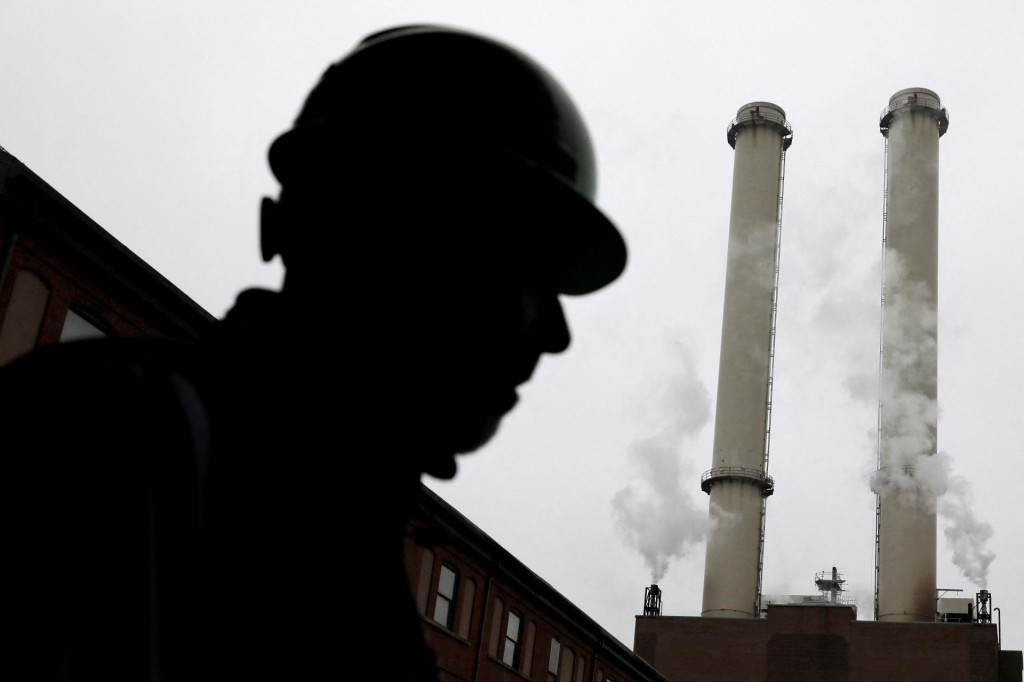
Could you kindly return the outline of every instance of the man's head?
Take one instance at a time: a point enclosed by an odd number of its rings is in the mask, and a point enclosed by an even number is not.
[[[626,248],[618,231],[595,206],[596,168],[589,135],[577,109],[563,88],[541,67],[520,52],[487,38],[447,28],[412,26],[375,33],[327,70],[308,98],[293,128],[277,139],[270,149],[270,164],[283,189],[278,201],[264,200],[263,257],[283,256],[287,271],[284,293],[307,302],[326,291],[354,295],[355,327],[365,333],[367,349],[388,350],[395,364],[389,371],[428,422],[416,425],[438,437],[444,460],[485,443],[515,401],[515,386],[528,378],[541,353],[562,351],[568,344],[568,332],[557,295],[590,293],[614,280],[625,266]],[[454,464],[425,464],[431,473],[452,475]]]

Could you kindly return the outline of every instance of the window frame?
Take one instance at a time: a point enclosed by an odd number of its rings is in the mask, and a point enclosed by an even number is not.
[[[548,674],[558,679],[559,665],[561,658],[561,645],[560,640],[556,637],[552,637],[549,649],[549,653],[547,669]]]
[[[522,613],[514,609],[509,609],[508,613],[505,619],[505,630],[502,649],[501,660],[507,665],[518,670],[521,657],[523,625],[524,619]],[[515,638],[511,636],[510,629],[514,617],[516,620]],[[511,661],[509,653],[511,643]]]
[[[66,342],[85,339],[102,338],[116,335],[109,323],[97,311],[72,303],[67,308],[63,322],[61,323],[60,342]]]
[[[457,608],[460,573],[455,566],[447,562],[441,562],[435,593],[435,599],[432,620],[436,623],[450,630],[454,629]],[[451,594],[445,594],[442,590],[446,575],[446,570],[451,576]],[[443,604],[446,609],[443,621],[438,618],[438,607]]]

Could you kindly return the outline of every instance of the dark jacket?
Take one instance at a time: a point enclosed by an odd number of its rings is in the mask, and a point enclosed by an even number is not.
[[[12,665],[26,664],[36,679],[97,680],[314,679],[346,676],[357,679],[438,679],[433,659],[423,641],[404,570],[402,538],[410,506],[381,473],[362,415],[348,410],[340,377],[315,371],[317,363],[303,353],[302,330],[271,292],[249,291],[199,344],[125,338],[77,342],[40,350],[0,370],[0,409],[7,528],[6,564],[14,566],[7,611],[18,634]]]

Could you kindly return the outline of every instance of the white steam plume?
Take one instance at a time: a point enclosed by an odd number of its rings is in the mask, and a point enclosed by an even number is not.
[[[944,526],[944,534],[952,554],[952,561],[963,576],[981,589],[986,589],[989,566],[997,555],[986,546],[994,531],[990,524],[977,518],[973,510],[973,497],[969,482],[962,476],[952,473],[952,457],[945,452],[934,455],[918,457],[913,466],[914,478],[897,476],[889,482],[908,491],[914,486],[927,491],[935,502],[935,509]]]
[[[920,457],[935,453],[937,413],[935,397],[937,362],[937,325],[934,296],[922,282],[907,280],[905,263],[899,253],[887,248],[885,256],[886,297],[883,312],[884,354],[880,388],[882,464],[889,467],[900,467],[917,464]]]
[[[969,483],[961,476],[949,473],[951,457],[943,452],[931,459],[937,459],[946,470],[948,483],[945,494],[938,501],[938,514],[945,524],[944,534],[951,550],[953,563],[960,571],[962,576],[981,589],[986,589],[989,566],[997,555],[986,547],[993,533],[993,528],[989,523],[979,520],[975,515],[972,508],[973,498]]]
[[[898,252],[888,248],[885,255],[886,296],[883,321],[885,355],[881,385],[881,433],[882,465],[888,467],[885,477],[875,482],[874,491],[885,495],[897,491],[903,501],[932,506],[945,525],[944,532],[955,564],[963,576],[982,589],[986,589],[988,569],[996,555],[986,546],[993,533],[992,525],[978,519],[973,512],[970,486],[965,478],[951,473],[951,457],[944,453],[936,453],[937,404],[934,398],[937,363],[937,322],[933,296],[921,282],[908,281],[905,264]],[[918,489],[931,494],[917,496]]]
[[[684,476],[683,442],[695,437],[711,418],[711,399],[709,391],[696,375],[695,363],[687,349],[678,348],[679,372],[668,373],[662,396],[652,401],[650,406],[659,418],[651,434],[633,443],[628,450],[636,481],[626,485],[613,496],[612,505],[619,528],[627,544],[639,550],[651,572],[652,583],[657,583],[666,575],[671,558],[684,556],[692,546],[703,541],[708,527],[707,512],[698,508],[688,490],[696,488],[696,481]]]

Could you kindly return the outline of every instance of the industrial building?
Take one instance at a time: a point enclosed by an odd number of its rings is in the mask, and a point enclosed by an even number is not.
[[[878,463],[871,487],[876,494],[875,593],[871,620],[857,620],[858,606],[843,596],[843,578],[836,568],[815,575],[816,595],[770,595],[761,593],[768,499],[777,491],[769,467],[775,334],[786,154],[794,138],[783,108],[766,101],[743,105],[727,127],[727,141],[734,151],[734,173],[712,465],[699,482],[709,499],[709,532],[701,613],[687,616],[662,614],[660,588],[649,586],[631,650],[425,486],[406,534],[406,563],[425,638],[437,654],[445,680],[647,681],[962,680],[1021,681],[1022,652],[1002,650],[998,622],[993,622],[991,596],[985,590],[970,598],[941,598],[936,589],[936,497],[943,492],[930,464],[936,451],[938,145],[950,119],[936,92],[913,87],[893,95],[878,121],[886,144],[880,378]],[[40,345],[105,334],[195,339],[213,318],[11,155],[0,148],[0,366]],[[923,410],[900,412],[904,397]],[[906,316],[908,305],[922,314]]]
[[[995,624],[880,622],[857,620],[852,606],[810,605],[768,605],[766,619],[637,616],[634,649],[670,680],[713,681],[817,682],[937,681],[989,680],[995,682],[1021,679],[1021,651],[1000,651]]]
[[[941,470],[935,464],[937,435],[938,146],[949,125],[949,114],[934,91],[911,87],[893,94],[878,121],[885,140],[882,309],[878,446],[878,465],[870,484],[876,495],[875,590],[872,621],[857,620],[857,605],[843,598],[842,577],[836,569],[816,575],[819,595],[768,596],[761,593],[767,498],[775,492],[775,482],[768,472],[785,157],[794,135],[781,107],[764,101],[744,105],[728,127],[727,142],[735,149],[733,187],[712,468],[703,474],[700,485],[710,498],[703,606],[700,616],[667,616],[660,613],[660,587],[648,587],[643,615],[636,618],[634,649],[670,680],[829,681],[920,680],[1021,681],[1021,651],[1002,651],[997,623],[992,623],[991,595],[984,589],[973,599],[941,598],[936,588],[936,499],[945,490]]]

